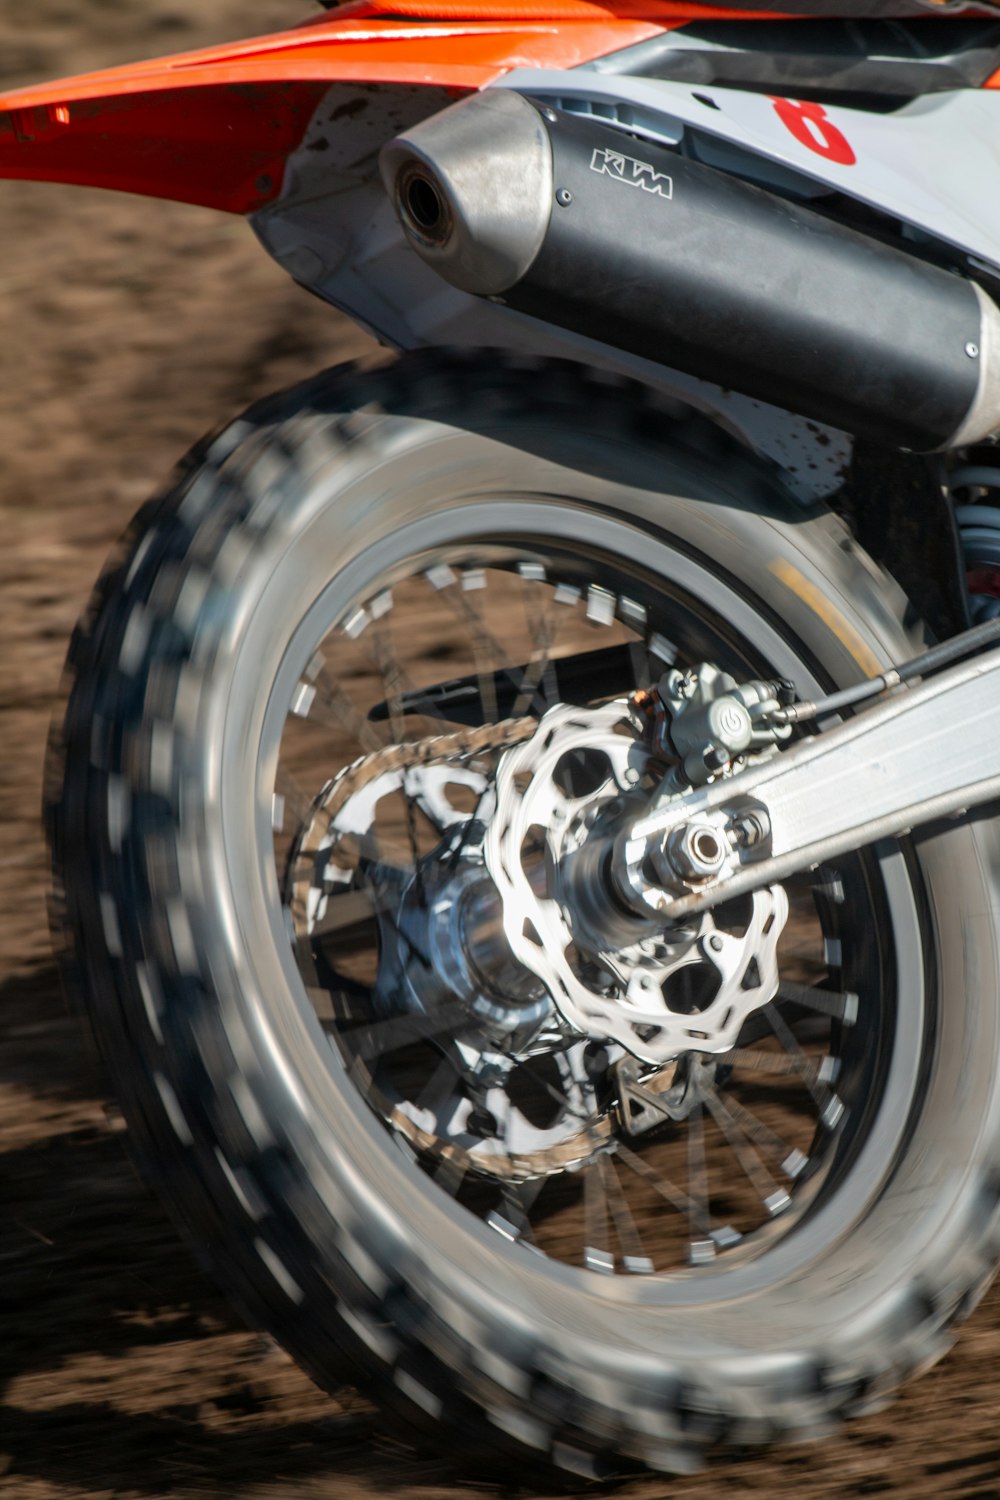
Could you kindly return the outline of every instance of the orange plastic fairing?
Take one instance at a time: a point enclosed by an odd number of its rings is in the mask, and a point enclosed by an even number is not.
[[[326,89],[333,83],[430,85],[459,92],[483,88],[515,67],[570,68],[705,17],[765,21],[778,13],[850,10],[862,2],[888,13],[913,12],[913,0],[770,0],[774,11],[698,0],[355,0],[332,15],[319,15],[291,30],[238,43],[127,66],[0,95],[0,176],[96,185],[203,204],[236,213],[252,213],[280,195],[288,156],[298,147]]]
[[[698,21],[788,19],[790,13],[808,7],[810,0],[781,0],[778,5],[761,9],[692,0],[368,0],[371,11],[402,17],[479,20],[579,21],[586,20],[609,23],[625,20],[657,22],[659,29],[667,30]]]
[[[372,8],[358,3],[289,31],[232,45],[146,62],[0,95],[0,176],[80,183],[182,200],[243,214],[259,209],[280,194],[287,157],[299,144],[326,88],[335,82],[433,85],[463,91],[479,89],[515,67],[570,67],[640,41],[667,29],[662,22],[618,17],[585,0],[553,0],[581,7],[575,20],[407,22],[374,15]]]

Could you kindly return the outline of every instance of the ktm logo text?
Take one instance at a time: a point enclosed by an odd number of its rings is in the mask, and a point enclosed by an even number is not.
[[[669,174],[656,171],[652,165],[610,149],[594,149],[590,167],[592,171],[607,175],[614,179],[668,199],[672,198],[673,184]]]

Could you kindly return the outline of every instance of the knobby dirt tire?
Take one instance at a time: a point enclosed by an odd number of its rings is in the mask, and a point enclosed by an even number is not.
[[[433,544],[478,507],[492,517],[516,502],[543,527],[559,507],[582,537],[612,522],[652,567],[659,548],[751,603],[760,627],[791,643],[821,685],[842,686],[911,653],[918,641],[901,597],[829,513],[790,501],[777,476],[701,418],[567,366],[417,356],[376,374],[337,370],[258,405],[193,451],[168,494],[140,512],[71,643],[69,705],[52,761],[60,784],[49,807],[59,920],[69,939],[73,983],[82,993],[144,1169],[235,1302],[322,1383],[358,1380],[411,1426],[468,1455],[499,1452],[587,1477],[637,1465],[683,1470],[712,1446],[815,1435],[879,1401],[947,1348],[949,1328],[977,1302],[1000,1254],[1000,957],[994,908],[999,842],[989,819],[954,823],[878,853],[913,935],[900,1014],[901,1077],[851,1172],[786,1242],[716,1278],[600,1277],[525,1254],[429,1191],[426,1179],[346,1086],[335,1086],[275,956],[274,903],[240,830],[258,817],[254,790],[262,714],[295,631],[327,584],[356,593],[405,532]]]

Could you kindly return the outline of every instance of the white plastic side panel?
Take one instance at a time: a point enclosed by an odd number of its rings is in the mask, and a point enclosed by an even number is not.
[[[1000,265],[1000,90],[966,90],[926,96],[891,114],[875,114],[831,105],[822,107],[826,117],[849,145],[856,160],[847,166],[800,142],[783,121],[771,96],[712,86],[693,85],[578,69],[571,71],[515,70],[495,85],[550,100],[573,99],[638,106],[642,114],[634,127],[640,134],[650,113],[662,115],[660,139],[677,139],[685,125],[727,141],[883,211],[952,244],[992,266]]]

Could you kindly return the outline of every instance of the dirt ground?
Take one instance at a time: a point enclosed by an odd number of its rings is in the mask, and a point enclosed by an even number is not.
[[[378,1432],[368,1406],[353,1391],[324,1396],[276,1349],[244,1329],[191,1259],[132,1171],[90,1042],[64,1010],[48,948],[45,909],[46,867],[38,817],[45,736],[57,695],[64,645],[104,554],[132,512],[198,434],[254,397],[320,367],[369,350],[352,327],[299,292],[265,259],[243,224],[194,210],[47,186],[1,183],[0,205],[0,990],[0,1495],[15,1500],[69,1500],[73,1497],[339,1497],[393,1495],[409,1500],[488,1493],[447,1464],[411,1455]],[[621,1489],[623,1500],[728,1496],[1000,1496],[1000,1296],[992,1294],[963,1332],[957,1350],[890,1409],[860,1421],[841,1439],[722,1464],[692,1478],[647,1480]],[[309,12],[287,0],[0,0],[0,87],[279,26]]]

